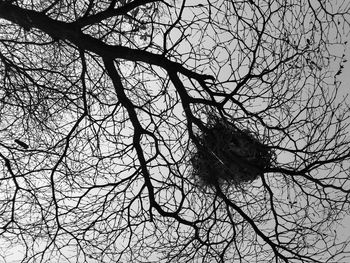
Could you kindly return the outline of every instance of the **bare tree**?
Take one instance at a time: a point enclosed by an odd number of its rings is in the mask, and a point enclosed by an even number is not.
[[[27,262],[349,262],[349,240],[339,238],[338,227],[349,210],[349,106],[338,79],[346,61],[344,54],[349,26],[350,7],[347,0],[258,0],[227,1],[121,0],[77,1],[69,0],[31,1],[1,0],[0,5],[0,58],[1,62],[0,115],[0,250],[0,254],[5,262],[17,259]],[[250,178],[233,183],[231,176],[239,173],[243,176],[249,169]],[[208,137],[223,140],[221,144],[205,143]],[[203,182],[203,166],[212,171]],[[256,162],[263,152],[267,157],[264,162]],[[206,158],[202,151],[212,145]],[[207,135],[215,128],[214,138]],[[262,150],[254,152],[253,144]],[[230,132],[219,132],[227,127]]]

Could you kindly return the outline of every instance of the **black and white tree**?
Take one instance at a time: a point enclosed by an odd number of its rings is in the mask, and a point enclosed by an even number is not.
[[[0,1],[0,168],[0,254],[4,263],[16,259],[26,262],[349,262],[349,240],[339,232],[350,207],[349,158],[349,104],[339,78],[344,74],[346,41],[349,30],[350,7],[347,0],[285,0],[234,1],[158,0],[108,1],[80,0],[18,1]],[[30,142],[30,150],[25,151],[13,143],[14,138],[21,138],[21,143]]]

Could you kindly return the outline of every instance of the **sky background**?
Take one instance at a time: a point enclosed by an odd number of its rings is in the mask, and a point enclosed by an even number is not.
[[[341,92],[344,97],[349,91],[350,83],[350,50],[349,45],[346,51],[346,57],[348,60],[344,65],[343,73],[339,76],[338,75],[338,79],[342,82],[341,87]],[[341,233],[341,238],[348,238],[350,234],[350,216],[349,216],[344,219],[343,225],[344,227],[339,229],[339,233]],[[343,47],[339,47],[339,50],[335,50],[341,55],[344,50]],[[349,98],[347,102],[350,102]],[[349,36],[348,39],[350,39]],[[1,263],[1,258],[0,261]]]

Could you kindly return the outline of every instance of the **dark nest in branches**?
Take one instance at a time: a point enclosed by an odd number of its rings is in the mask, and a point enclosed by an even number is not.
[[[226,124],[214,118],[212,124],[208,125],[207,130],[200,135],[198,139],[199,143],[191,157],[192,171],[192,175],[201,186],[211,186],[220,185],[226,183],[237,186],[253,181],[263,174],[266,169],[271,166],[272,158],[273,154],[270,148],[259,141],[252,133],[247,130],[242,131],[230,124]]]

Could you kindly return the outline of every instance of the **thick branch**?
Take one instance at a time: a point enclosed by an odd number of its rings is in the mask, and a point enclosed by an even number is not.
[[[147,166],[147,161],[146,161],[140,141],[141,135],[144,133],[151,135],[142,127],[138,119],[134,106],[125,93],[121,79],[115,67],[113,60],[109,59],[105,59],[104,62],[107,72],[113,83],[113,85],[117,94],[118,98],[127,111],[135,131],[134,132],[133,144],[136,150],[139,162],[140,162],[142,172],[145,179],[145,184],[149,192],[149,198],[151,206],[155,208],[159,214],[166,217],[170,217],[174,218],[181,223],[187,225],[194,227],[196,230],[196,227],[193,222],[186,220],[178,215],[177,212],[168,212],[163,210],[160,205],[156,202],[155,197],[154,189],[151,181],[149,172]]]
[[[145,4],[161,1],[159,0],[136,0],[122,6],[118,8],[116,8],[108,9],[90,16],[83,17],[77,20],[76,22],[81,28],[85,26],[95,24],[100,22],[105,19],[116,16],[125,15],[132,10],[142,5],[147,5]]]
[[[40,12],[38,12],[3,3],[0,6],[0,18],[2,18],[17,24],[26,29],[36,28],[50,35],[53,39],[62,40],[66,40],[72,43],[81,49],[95,53],[102,57],[112,59],[116,58],[121,59],[125,59],[131,61],[139,61],[165,68],[171,68],[176,71],[181,73],[186,76],[198,80],[210,79],[214,80],[213,76],[199,74],[187,69],[180,64],[172,61],[161,55],[152,53],[144,50],[134,49],[117,45],[110,45],[106,44],[100,40],[83,33],[77,23],[68,23],[55,20]]]

